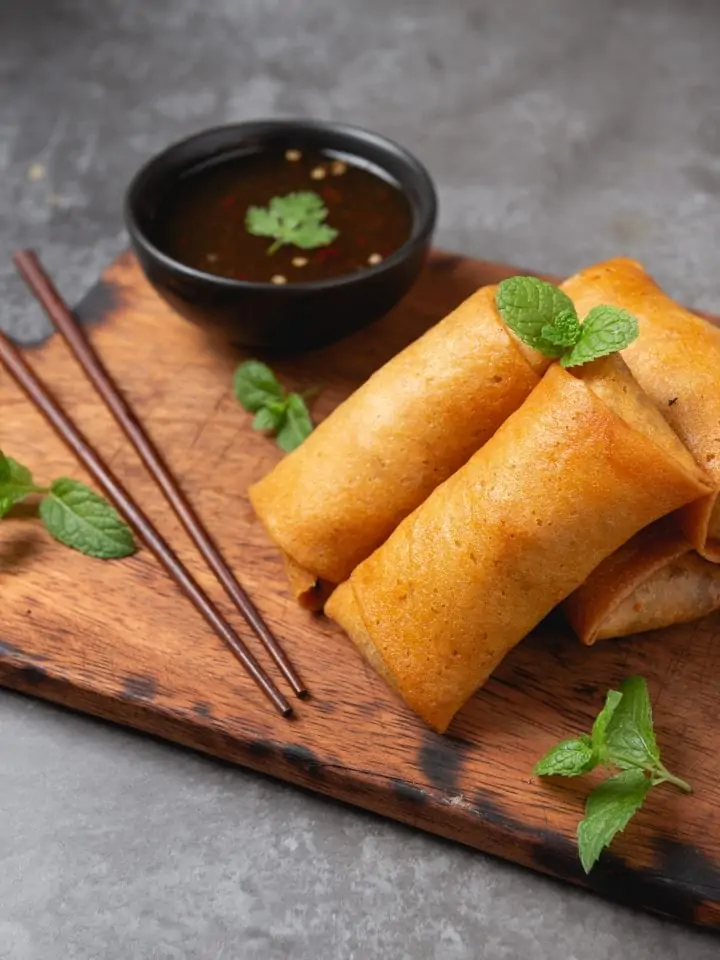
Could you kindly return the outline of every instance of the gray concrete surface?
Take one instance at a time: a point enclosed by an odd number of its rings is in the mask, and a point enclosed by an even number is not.
[[[389,134],[419,153],[438,180],[442,205],[439,241],[468,253],[564,272],[617,251],[642,257],[674,294],[705,307],[720,307],[720,273],[717,266],[720,184],[720,6],[713,0],[544,0],[203,0],[0,0],[0,325],[29,340],[45,328],[9,265],[10,252],[23,243],[39,247],[69,299],[77,299],[124,242],[119,210],[124,183],[150,152],[189,132],[224,120],[276,115],[312,115],[353,120]],[[612,906],[519,869],[189,753],[6,693],[0,693],[0,959],[5,960],[363,960],[510,960],[709,959],[719,956],[718,939]]]

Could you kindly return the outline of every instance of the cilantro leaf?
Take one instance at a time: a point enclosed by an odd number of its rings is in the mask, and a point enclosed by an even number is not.
[[[595,764],[608,763],[608,751],[606,739],[606,729],[619,703],[624,695],[617,690],[608,690],[605,705],[598,715],[592,727],[591,738]]]
[[[602,850],[609,845],[617,833],[623,831],[632,817],[642,805],[652,786],[652,781],[640,770],[627,770],[608,779],[601,784],[587,797],[585,818],[579,823],[577,833],[580,858],[585,872],[589,873],[599,857]]]
[[[320,223],[310,223],[300,227],[295,232],[291,241],[294,245],[302,249],[314,249],[320,247],[327,246],[334,240],[338,233],[338,231],[326,224]]]
[[[276,443],[286,452],[290,452],[300,445],[313,430],[313,424],[305,401],[301,395],[296,393],[291,393],[288,398],[286,416],[276,435]]]
[[[578,776],[588,772],[594,767],[591,738],[585,734],[577,738],[569,739],[559,743],[554,747],[535,765],[533,772],[538,776],[565,776],[569,777]]]
[[[49,495],[40,503],[40,515],[47,530],[55,539],[86,555],[106,560],[127,557],[137,550],[132,532],[109,503],[95,493],[86,484],[67,478],[59,478],[52,483]]]
[[[329,245],[338,234],[337,230],[324,223],[328,215],[328,211],[319,195],[312,191],[298,191],[279,197],[273,197],[267,207],[249,206],[246,212],[245,221],[246,230],[254,235],[274,238],[275,242],[267,249],[268,254],[272,254],[283,245],[292,244],[302,249],[312,249]]]
[[[556,358],[563,354],[562,346],[543,335],[546,327],[553,327],[559,314],[571,314],[577,318],[576,310],[571,300],[564,292],[554,285],[534,277],[518,276],[506,279],[498,285],[496,293],[496,302],[498,310],[504,322],[522,341],[545,355]]]
[[[275,238],[278,224],[278,218],[273,214],[269,208],[264,207],[250,206],[246,212],[245,227],[253,235]]]
[[[0,518],[6,515],[13,506],[20,502],[31,493],[41,493],[46,491],[34,483],[32,475],[29,469],[0,451]]]
[[[246,411],[256,413],[273,402],[285,400],[285,392],[271,369],[265,364],[257,360],[249,360],[239,365],[235,373],[233,384],[235,395]]]
[[[608,759],[617,766],[624,769],[632,766],[653,767],[659,763],[660,755],[653,728],[652,710],[646,682],[642,677],[631,677],[623,681],[620,688],[621,697],[606,727],[605,736]]]
[[[602,304],[592,309],[582,323],[580,337],[570,352],[562,357],[561,364],[566,367],[580,365],[621,350],[625,348],[637,338],[639,331],[637,320],[625,310]]]

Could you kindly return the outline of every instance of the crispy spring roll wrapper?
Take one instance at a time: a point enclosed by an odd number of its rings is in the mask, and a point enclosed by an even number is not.
[[[290,586],[291,591],[302,607],[311,610],[321,610],[323,606],[333,589],[333,585],[328,580],[323,580],[298,564],[286,553],[282,553],[286,575]]]
[[[590,645],[601,639],[621,637],[695,620],[720,608],[720,566],[701,558],[669,517],[647,527],[600,564],[562,606],[573,628],[583,643]]]
[[[525,400],[551,361],[517,341],[500,319],[495,304],[495,287],[480,290],[443,320],[382,367],[268,475],[249,489],[250,499],[259,519],[284,553],[292,590],[305,606],[320,607],[326,593],[324,582],[341,583],[435,487],[457,470]]]
[[[622,257],[586,269],[568,280],[563,286],[583,317],[595,305],[608,304],[624,308],[638,319],[640,336],[623,352],[623,356],[640,385],[656,403],[701,467],[708,473],[714,486],[711,493],[683,509],[678,519],[686,536],[694,548],[709,560],[720,563],[720,502],[717,497],[720,486],[720,329],[682,307],[664,293],[637,262]]]
[[[617,355],[578,368],[575,376],[554,363],[524,404],[463,467],[433,493],[330,597],[325,612],[343,627],[372,664],[430,726],[442,733],[458,710],[518,642],[558,603],[576,589],[599,563],[649,523],[708,491],[708,480]]]

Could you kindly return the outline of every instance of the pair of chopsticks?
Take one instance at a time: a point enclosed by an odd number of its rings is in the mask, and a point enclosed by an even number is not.
[[[33,251],[21,251],[14,256],[15,266],[142,460],[204,559],[272,658],[298,697],[304,697],[307,692],[298,674],[247,593],[237,580],[168,467],[94,349],[80,324],[60,295]],[[0,359],[16,382],[90,474],[112,504],[241,663],[254,681],[283,716],[290,717],[293,712],[291,705],[264,669],[170,547],[27,363],[20,351],[0,332]]]

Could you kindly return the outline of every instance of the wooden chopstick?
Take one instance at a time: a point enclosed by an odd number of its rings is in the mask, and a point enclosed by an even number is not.
[[[64,442],[75,454],[113,505],[192,602],[221,639],[225,642],[275,707],[283,716],[290,717],[293,711],[290,704],[255,658],[142,511],[29,366],[19,351],[6,336],[0,333],[0,359],[8,371]]]
[[[304,696],[308,693],[296,670],[245,590],[240,584],[209,534],[165,461],[101,360],[73,313],[63,300],[34,251],[26,250],[15,253],[14,264],[27,285],[65,341],[78,362],[138,454],[204,559],[273,659],[297,696]]]

